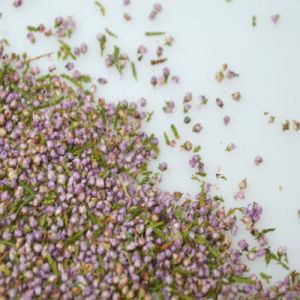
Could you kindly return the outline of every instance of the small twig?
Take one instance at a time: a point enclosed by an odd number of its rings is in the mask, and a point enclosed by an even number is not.
[[[29,63],[33,61],[38,60],[45,57],[49,57],[55,52],[48,52],[50,53],[43,54],[29,59],[25,61],[25,64]]]

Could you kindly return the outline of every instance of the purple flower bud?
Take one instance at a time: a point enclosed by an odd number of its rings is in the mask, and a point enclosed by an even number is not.
[[[13,2],[13,6],[17,8],[21,6],[23,2],[22,0],[16,0]]]
[[[239,241],[238,244],[242,251],[247,251],[249,246],[249,245],[246,240],[243,239]]]
[[[158,82],[157,77],[153,76],[152,75],[151,81],[150,81],[153,86],[155,87],[156,86]]]
[[[175,84],[179,84],[180,82],[180,78],[179,77],[174,75],[174,77],[173,75],[171,79]]]
[[[193,132],[197,133],[201,132],[203,128],[201,124],[200,123],[196,123],[193,127],[193,129],[192,127]]]
[[[27,39],[29,39],[31,43],[35,43],[36,41],[35,35],[31,32],[27,33],[27,37],[26,35]]]
[[[88,47],[86,43],[82,43],[80,46],[80,50],[81,54],[86,54],[88,50]]]
[[[146,99],[142,97],[139,101],[139,105],[142,107],[145,107],[147,104],[147,100]]]
[[[218,107],[223,108],[224,104],[224,102],[219,98],[217,98],[216,101],[217,106],[220,106]]]
[[[34,244],[33,248],[36,253],[38,253],[42,252],[43,247],[42,246],[41,244],[36,244],[38,243]]]
[[[168,67],[164,67],[163,70],[163,75],[165,79],[166,80],[167,80],[170,74],[170,71]]]
[[[74,50],[73,50],[75,55],[78,56],[81,54],[80,48],[79,47],[75,47]]]
[[[166,113],[173,113],[175,106],[175,102],[173,101],[165,101],[165,106],[163,107],[163,111]]]
[[[277,24],[279,20],[280,16],[281,15],[278,14],[271,16],[271,19],[274,24]]]
[[[287,248],[285,247],[279,247],[278,250],[278,254],[281,255],[285,255],[287,252]]]
[[[224,125],[227,126],[230,122],[230,117],[229,116],[225,116],[223,120],[224,121]]]
[[[254,161],[255,165],[259,165],[263,162],[263,158],[260,156],[256,156]]]
[[[239,76],[240,75],[231,70],[228,70],[227,74],[227,78],[230,79],[234,78]]]
[[[143,55],[147,53],[147,49],[144,45],[140,45],[137,50],[137,54],[138,53]]]
[[[99,84],[104,85],[108,82],[105,78],[98,78],[97,81]]]
[[[264,248],[260,248],[257,252],[257,257],[261,257],[265,255],[266,251]]]
[[[158,3],[155,3],[153,6],[154,9],[157,13],[162,11],[162,5]]]
[[[74,69],[74,63],[72,62],[68,62],[65,66],[66,69],[70,71],[73,69]]]
[[[98,41],[101,41],[104,35],[101,33],[97,33],[96,37]]]
[[[163,162],[159,164],[159,170],[162,171],[166,171],[168,168],[168,166],[166,162]]]
[[[11,238],[12,236],[10,232],[4,231],[2,235],[2,237],[3,239],[8,241],[12,239]]]

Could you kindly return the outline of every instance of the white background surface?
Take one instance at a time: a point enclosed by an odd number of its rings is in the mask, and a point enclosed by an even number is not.
[[[292,268],[300,269],[300,220],[296,213],[300,206],[300,157],[300,132],[281,132],[281,123],[286,119],[300,119],[300,61],[299,57],[300,49],[300,2],[296,0],[234,0],[228,4],[223,0],[162,0],[163,11],[154,22],[147,19],[155,1],[143,0],[133,0],[130,6],[124,7],[121,0],[101,0],[108,12],[103,18],[91,0],[26,0],[22,8],[15,9],[9,0],[0,0],[0,11],[4,14],[0,20],[0,36],[8,38],[14,51],[28,51],[32,56],[59,49],[56,40],[37,35],[37,43],[32,46],[26,38],[26,26],[43,23],[48,27],[52,26],[54,17],[73,15],[78,26],[73,38],[67,42],[74,47],[85,41],[89,46],[89,54],[79,58],[75,66],[83,72],[91,74],[94,78],[107,77],[110,83],[98,92],[109,101],[117,101],[125,98],[134,102],[144,95],[148,100],[148,109],[155,111],[153,121],[146,125],[148,131],[162,137],[162,130],[167,130],[171,137],[170,124],[175,123],[183,140],[192,139],[195,145],[200,144],[209,180],[219,186],[217,193],[223,196],[228,206],[238,205],[243,206],[253,201],[260,203],[265,209],[260,228],[276,227],[276,231],[269,235],[272,247],[287,246]],[[121,79],[115,70],[106,69],[95,37],[97,32],[103,32],[106,26],[118,35],[118,39],[109,38],[108,47],[111,51],[116,44],[132,58],[136,58],[136,48],[143,43],[148,47],[149,52],[142,63],[137,63],[139,81],[135,82],[130,72],[125,72]],[[190,155],[181,151],[179,145],[174,149],[166,146],[161,138],[162,159],[169,164],[169,169],[164,176],[163,187],[171,191],[178,190],[193,193],[199,192],[196,183],[190,180],[192,170],[187,166]],[[167,65],[173,74],[181,76],[181,85],[172,84],[154,89],[149,83],[150,76],[161,74],[161,66],[151,67],[148,60],[154,58],[156,46],[163,44],[163,38],[143,36],[145,31],[163,31],[175,37],[174,47],[166,48]],[[213,77],[224,62],[240,74],[239,78],[218,84]],[[182,100],[185,93],[191,91],[194,96],[191,125],[183,124]],[[245,200],[237,201],[232,198],[238,188],[238,182],[248,177],[248,188]],[[173,115],[165,115],[161,110],[165,100],[175,100],[177,109]],[[207,107],[197,108],[198,95],[205,95],[210,99]],[[200,134],[193,134],[191,128],[194,122],[201,122],[205,130]],[[216,166],[221,166],[222,173],[228,178],[227,182],[215,179]],[[286,274],[283,270],[271,267],[267,272],[279,278]],[[229,96],[236,91],[242,92],[242,100],[237,104]],[[253,160],[257,154],[263,156],[265,162],[260,166],[254,166]],[[264,111],[276,116],[276,124],[268,124]],[[229,142],[237,144],[237,149],[229,153],[224,150]],[[215,105],[216,96],[222,98],[225,103],[223,110]],[[271,21],[271,15],[278,14],[282,15],[276,26]],[[130,13],[133,19],[128,23],[121,17],[124,12]],[[232,120],[227,128],[223,124],[224,115],[229,115]],[[261,260],[254,264],[255,270],[261,270],[265,264]],[[257,28],[251,25],[252,15],[257,15]],[[52,63],[57,63],[54,56]]]

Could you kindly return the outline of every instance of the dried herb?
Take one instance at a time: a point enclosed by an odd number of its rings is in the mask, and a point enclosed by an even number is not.
[[[150,64],[153,65],[161,64],[167,61],[167,58],[161,58],[163,59],[152,60],[151,59]]]

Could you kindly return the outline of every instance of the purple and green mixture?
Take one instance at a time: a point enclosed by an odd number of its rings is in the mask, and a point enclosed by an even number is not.
[[[96,96],[96,86],[86,87],[92,78],[75,70],[72,76],[58,73],[51,66],[48,73],[41,72],[38,66],[32,66],[32,62],[51,53],[35,58],[8,52],[3,40],[0,45],[0,299],[89,299],[169,299],[173,300],[212,299],[300,299],[300,275],[289,267],[285,247],[273,252],[266,236],[273,228],[259,229],[257,225],[262,213],[262,207],[255,202],[245,207],[225,209],[222,197],[212,194],[209,183],[205,182],[205,166],[199,153],[201,148],[186,140],[180,147],[187,151],[193,150],[189,163],[195,171],[193,179],[199,182],[199,193],[193,197],[183,195],[180,191],[166,192],[160,188],[161,173],[169,169],[165,162],[158,163],[159,173],[154,173],[148,164],[159,157],[159,140],[143,131],[143,123],[149,121],[152,115],[141,110],[148,102],[143,97],[138,104],[124,100],[115,105]],[[72,50],[62,39],[71,37],[76,25],[71,18],[56,18],[54,29],[46,29],[44,25],[29,28],[28,38],[33,43],[36,39],[34,32],[59,37],[58,58],[71,60],[88,51],[88,46],[84,43]],[[287,275],[281,282],[271,283],[272,276],[264,273],[252,274],[249,270],[249,262],[263,257],[266,264],[275,263],[286,269]],[[106,54],[106,65],[115,67],[120,74],[130,61],[133,75],[137,80],[136,65],[115,45],[113,54]],[[233,241],[240,221],[256,242],[256,247],[249,247],[249,241],[242,239],[235,245]],[[153,76],[150,81],[153,86],[166,84],[170,78],[177,84],[180,78],[170,75],[169,67],[163,67],[161,76]],[[175,146],[180,137],[178,129],[172,124],[169,131],[163,134],[168,145]],[[216,76],[218,82],[240,76],[224,65]],[[108,35],[114,35],[108,28],[105,33],[97,36],[103,56]],[[156,52],[158,58],[151,60],[151,65],[166,63],[161,47]],[[148,16],[153,21],[162,11],[162,6],[156,3]],[[184,115],[191,109],[192,93],[187,93],[184,98]],[[243,199],[248,180],[244,179],[239,185],[239,192],[234,196]],[[176,104],[171,100],[164,103],[163,112],[172,113]],[[141,45],[136,52],[140,62],[147,53],[147,47]],[[192,132],[199,133],[204,129],[200,123],[193,122]],[[74,62],[68,61],[65,67],[69,72],[74,69]],[[254,162],[257,166],[263,162],[262,156],[256,156]],[[238,102],[241,97],[240,92],[235,92],[231,97]],[[163,35],[163,32],[146,32],[147,36]],[[104,16],[105,9],[100,2],[95,2]],[[216,103],[221,109],[225,103],[218,97]],[[230,116],[224,116],[224,125],[230,124]],[[231,152],[236,146],[232,143],[225,148]],[[190,117],[184,116],[184,124],[191,123]],[[21,6],[22,0],[13,2],[15,7]],[[107,84],[106,79],[100,77],[99,84]],[[170,37],[167,44],[171,45],[174,39]],[[203,105],[208,100],[202,95]],[[131,1],[124,1],[124,5],[129,5]]]

